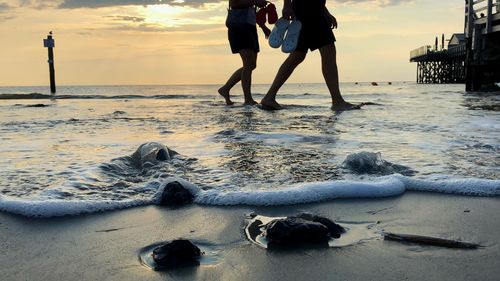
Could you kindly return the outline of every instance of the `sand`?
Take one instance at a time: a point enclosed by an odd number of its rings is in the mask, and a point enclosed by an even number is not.
[[[97,214],[47,219],[36,219],[0,213],[1,280],[255,280],[476,280],[497,280],[500,275],[500,221],[498,217],[500,210],[500,198],[486,198],[407,192],[403,196],[384,199],[339,200],[316,204],[281,207],[211,207],[194,205],[174,210],[157,206],[148,206]],[[340,248],[294,250],[290,251],[268,251],[248,241],[243,232],[245,216],[252,212],[268,216],[284,216],[307,212],[323,215],[339,222],[373,223],[379,221],[377,228],[391,232],[426,235],[478,243],[485,247],[477,250],[460,250],[410,244],[375,239]],[[158,272],[148,269],[139,262],[138,255],[140,249],[153,243],[182,237],[207,246],[218,252],[216,263],[192,268],[163,272]]]

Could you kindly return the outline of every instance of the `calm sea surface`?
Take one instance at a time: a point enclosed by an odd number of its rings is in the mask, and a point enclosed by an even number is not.
[[[135,200],[151,198],[165,177],[180,177],[206,190],[225,192],[236,190],[248,191],[281,189],[301,183],[347,180],[365,180],[388,175],[372,172],[368,175],[356,173],[342,165],[347,156],[362,152],[380,153],[382,159],[393,164],[402,165],[413,171],[408,177],[428,180],[468,178],[498,180],[500,176],[500,93],[464,93],[464,85],[420,85],[401,82],[374,87],[366,83],[345,83],[340,86],[347,101],[378,103],[359,110],[336,114],[330,110],[330,98],[325,84],[291,84],[284,87],[278,96],[278,101],[286,106],[285,110],[274,112],[263,111],[257,107],[243,107],[241,90],[237,87],[232,94],[237,106],[227,107],[216,93],[217,85],[174,86],[83,86],[59,87],[56,99],[49,99],[48,89],[44,87],[0,87],[0,209],[3,200],[42,200],[94,201],[103,200]],[[140,145],[149,142],[160,143],[179,153],[175,160],[139,167],[125,161]],[[254,85],[255,99],[260,100],[269,85]]]

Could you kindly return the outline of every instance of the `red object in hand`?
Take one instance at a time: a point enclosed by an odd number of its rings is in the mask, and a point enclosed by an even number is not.
[[[262,26],[266,24],[266,8],[264,7],[259,9],[256,14],[256,23],[260,26]]]
[[[273,3],[269,3],[264,9],[266,9],[267,16],[267,20],[270,24],[274,24],[277,22],[278,18],[278,16],[275,5]]]
[[[275,24],[278,20],[278,16],[275,5],[269,2],[266,6],[259,9],[256,14],[256,22],[263,31],[266,37],[267,39],[272,31],[265,25],[267,21],[271,24]]]

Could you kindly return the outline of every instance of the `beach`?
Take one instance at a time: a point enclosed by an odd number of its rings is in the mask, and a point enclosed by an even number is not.
[[[498,231],[500,224],[496,217],[500,209],[499,198],[469,198],[460,196],[425,193],[408,193],[398,197],[374,200],[364,199],[348,199],[325,203],[282,207],[210,207],[196,205],[173,210],[156,206],[140,207],[126,210],[82,216],[45,219],[32,219],[1,213],[0,218],[0,238],[3,253],[0,257],[2,280],[53,280],[57,279],[102,280],[496,280],[500,271],[498,264],[500,257]],[[268,251],[248,241],[243,231],[245,216],[252,212],[269,216],[285,216],[303,212],[317,213],[335,219],[338,223],[349,222],[363,223],[380,221],[376,228],[393,232],[426,235],[479,243],[485,247],[477,250],[459,250],[386,241],[378,238],[339,248],[280,251]],[[138,257],[140,249],[153,243],[175,239],[181,237],[189,239],[218,252],[213,263],[198,267],[164,272],[156,272],[140,264]]]
[[[408,82],[381,83],[375,88],[369,83],[343,83],[344,96],[351,102],[373,102],[361,110],[338,113],[331,112],[328,92],[324,84],[287,84],[277,97],[286,110],[271,112],[241,105],[242,93],[234,91],[236,106],[225,106],[214,85],[150,86],[69,86],[52,96],[42,87],[0,87],[0,244],[4,250],[0,258],[2,280],[428,280],[496,280],[500,272],[499,229],[500,162],[499,99],[496,93],[465,93],[460,85],[419,85]],[[272,217],[293,216],[304,212],[324,216],[346,227],[348,231],[328,248],[273,251],[251,242],[245,235],[245,227],[251,214]],[[156,272],[141,262],[140,256],[147,246],[179,238],[190,239],[205,252],[198,267]],[[454,249],[383,240],[383,232],[421,235],[480,244],[479,250]],[[159,198],[166,183],[179,180],[194,194],[193,204],[173,209],[159,206]],[[160,160],[141,154],[144,147],[163,148],[170,153],[168,159]],[[255,98],[261,98],[269,85],[255,85]]]
[[[0,49],[0,225],[0,281],[93,280],[321,281],[325,280],[384,281],[498,281],[500,277],[500,0],[454,2],[450,1],[329,1],[321,0],[253,1],[137,0],[118,1],[34,0],[0,0],[0,31],[5,42]]]

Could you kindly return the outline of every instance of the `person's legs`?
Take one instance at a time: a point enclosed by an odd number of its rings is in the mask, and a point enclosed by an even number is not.
[[[332,98],[332,110],[339,111],[353,109],[357,106],[347,102],[343,98],[340,91],[339,84],[339,78],[337,65],[336,60],[336,49],[334,44],[330,44],[319,48],[321,56],[322,64],[322,70],[324,78]]]
[[[276,95],[278,91],[290,76],[298,65],[304,60],[307,54],[307,51],[293,51],[288,57],[281,66],[268,92],[261,102],[262,105],[270,109],[281,109],[281,107],[276,101]]]
[[[244,66],[240,68],[233,73],[225,84],[218,90],[219,94],[225,98],[226,104],[231,105],[235,103],[230,100],[230,91],[237,83],[241,81],[244,94],[245,98],[245,104],[256,104],[251,95],[251,78],[252,72],[256,67],[257,54],[254,50],[248,49],[244,49],[239,52]]]
[[[218,92],[225,100],[227,105],[232,105],[235,103],[230,100],[230,90],[241,80],[241,76],[242,68],[240,68],[234,72],[230,77],[226,83],[220,88],[219,88]]]
[[[240,51],[240,55],[242,59],[243,63],[243,67],[241,69],[241,82],[245,100],[244,103],[246,105],[254,105],[258,103],[252,98],[251,92],[252,72],[256,68],[257,54],[258,53],[251,49],[245,49]]]

